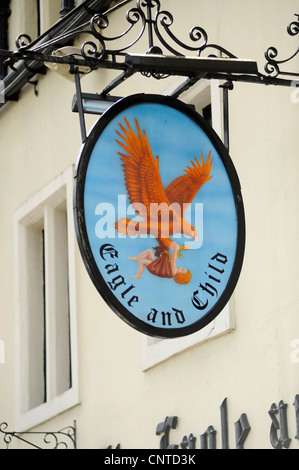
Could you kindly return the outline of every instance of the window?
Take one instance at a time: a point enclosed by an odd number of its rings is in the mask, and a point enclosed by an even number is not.
[[[36,0],[37,22],[38,36],[43,33],[49,29],[59,20],[59,16],[62,6],[62,0]]]
[[[33,40],[34,40],[53,26],[60,18],[60,12],[62,8],[62,0],[19,0],[10,2],[11,10],[11,16],[9,19],[9,49],[15,49],[15,39],[21,34],[25,33]]]
[[[16,327],[17,331],[16,346],[16,408],[17,427],[24,430],[41,422],[77,403],[77,380],[76,329],[74,262],[74,233],[72,217],[72,186],[73,172],[71,168],[61,175],[17,210],[15,216],[16,286]]]
[[[166,360],[183,351],[217,337],[230,332],[234,329],[234,319],[232,307],[232,303],[230,301],[219,315],[209,324],[205,328],[191,335],[185,337],[173,339],[157,339],[145,336],[142,337],[142,366],[144,371]],[[201,80],[197,86],[193,86],[189,91],[181,95],[180,99],[187,104],[193,104],[199,114],[203,116],[223,140],[223,89],[219,87],[219,81],[213,80],[214,81]],[[165,95],[169,94],[179,86],[180,82],[177,82],[170,88],[165,91]]]
[[[202,115],[207,122],[208,122],[211,127],[212,125],[212,108],[211,103],[207,105],[202,109]]]
[[[0,49],[8,50],[8,19],[11,13],[10,6],[10,0],[2,0],[0,3],[0,33],[1,31],[0,38]],[[5,58],[1,56],[0,61],[0,81],[6,76],[7,72],[7,67],[4,62],[5,62]],[[1,95],[0,97],[0,104],[1,102]],[[0,90],[0,94],[1,92],[3,90]]]

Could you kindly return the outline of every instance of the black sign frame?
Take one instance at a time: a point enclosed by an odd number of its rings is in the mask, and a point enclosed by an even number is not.
[[[152,94],[135,94],[122,99],[115,104],[102,115],[92,129],[82,148],[76,164],[74,175],[74,194],[73,203],[75,230],[80,251],[86,269],[94,285],[108,306],[127,324],[140,332],[154,337],[165,338],[175,338],[189,335],[203,328],[218,316],[229,300],[237,284],[243,264],[245,248],[245,216],[240,184],[236,170],[230,157],[224,145],[216,133],[210,126],[192,107],[172,97]],[[228,176],[233,193],[237,218],[237,233],[236,254],[232,271],[225,290],[211,311],[194,323],[185,327],[168,329],[156,327],[137,318],[117,299],[108,286],[99,270],[94,258],[90,245],[85,222],[84,203],[84,193],[86,174],[90,157],[95,145],[103,131],[113,118],[129,107],[139,103],[152,103],[155,102],[174,108],[186,115],[200,127],[212,142],[221,158]]]

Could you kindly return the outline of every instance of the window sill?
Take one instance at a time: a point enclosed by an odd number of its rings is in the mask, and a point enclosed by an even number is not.
[[[201,330],[187,337],[172,339],[157,339],[143,336],[142,341],[142,370],[145,371],[158,364],[161,363],[177,354],[197,345],[201,344],[222,335],[227,334],[234,329],[234,320],[232,308],[231,304],[227,304],[220,314],[209,324]]]
[[[18,432],[23,432],[27,431],[32,428],[39,425],[48,420],[58,415],[79,404],[79,399],[77,391],[73,388],[72,388],[67,391],[61,395],[52,400],[37,407],[25,413],[21,414],[16,409],[15,428]]]

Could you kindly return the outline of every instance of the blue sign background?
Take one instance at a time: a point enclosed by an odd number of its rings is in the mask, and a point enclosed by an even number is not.
[[[219,153],[211,139],[194,120],[176,108],[159,103],[146,102],[130,106],[120,112],[109,121],[101,133],[92,150],[86,172],[84,191],[84,210],[86,230],[91,251],[98,269],[107,285],[111,278],[106,269],[107,263],[100,255],[99,250],[104,243],[109,243],[114,246],[118,253],[118,258],[107,262],[117,263],[119,271],[124,278],[127,286],[134,285],[134,295],[139,298],[130,308],[121,296],[121,289],[117,289],[112,293],[125,308],[135,317],[153,327],[167,330],[184,328],[194,324],[207,315],[215,307],[225,290],[233,270],[237,250],[238,234],[238,219],[234,194],[225,166]],[[101,216],[96,214],[96,209],[99,204],[105,203],[113,205],[115,209],[115,222],[118,222],[118,195],[127,195],[127,207],[130,203],[125,186],[123,170],[118,152],[122,150],[116,140],[116,130],[120,130],[118,122],[124,124],[125,116],[136,133],[135,118],[138,120],[141,130],[145,130],[154,156],[159,155],[159,168],[164,188],[181,175],[194,157],[201,161],[201,151],[206,162],[210,150],[213,163],[211,172],[212,178],[198,192],[191,205],[191,214],[196,202],[203,205],[203,244],[199,248],[182,251],[183,258],[178,258],[177,265],[190,270],[192,277],[188,284],[179,285],[172,279],[158,277],[145,270],[140,280],[131,278],[137,273],[138,264],[128,259],[158,244],[155,238],[121,238],[115,229],[113,237],[101,239],[97,236],[95,228]],[[173,308],[182,311],[185,319],[184,323],[177,323],[174,316],[171,325],[163,323],[163,317],[159,312],[173,312]],[[200,311],[191,300],[198,291],[197,297],[203,304],[208,300],[208,306]],[[182,237],[173,239],[182,246],[186,242],[193,248],[196,241]],[[153,308],[158,312],[154,323],[147,317]],[[209,264],[224,272],[220,273],[210,268]],[[211,261],[218,253],[222,256]]]

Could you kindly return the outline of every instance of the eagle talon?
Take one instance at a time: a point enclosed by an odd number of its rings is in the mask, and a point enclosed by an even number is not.
[[[183,246],[178,249],[178,255],[181,259],[182,257],[182,256],[180,252],[187,249],[190,249],[190,246],[186,244],[186,245]]]

